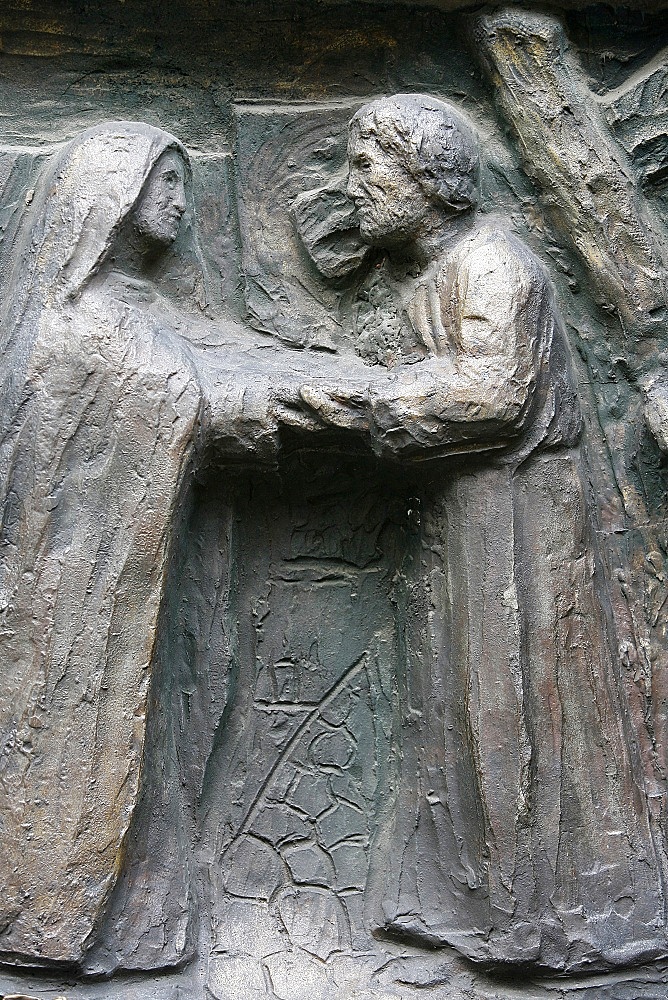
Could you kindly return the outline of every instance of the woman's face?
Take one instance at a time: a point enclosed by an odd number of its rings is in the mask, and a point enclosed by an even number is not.
[[[180,223],[186,209],[186,197],[185,186],[186,168],[182,157],[176,150],[168,150],[161,155],[150,173],[133,213],[133,221],[138,232],[150,243],[159,247],[167,247],[174,242],[178,234]]]

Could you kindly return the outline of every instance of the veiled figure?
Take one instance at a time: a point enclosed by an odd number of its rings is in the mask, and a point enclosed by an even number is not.
[[[0,854],[3,860],[3,890],[0,905],[0,951],[13,960],[78,962],[87,946],[122,863],[122,845],[136,799],[145,732],[147,698],[158,614],[165,582],[170,537],[181,490],[205,414],[201,386],[179,333],[184,321],[141,275],[144,267],[174,242],[186,206],[185,187],[190,169],[187,152],[172,135],[147,125],[113,122],[82,133],[59,153],[34,203],[28,240],[6,290],[1,359],[2,432],[0,440],[0,478],[3,508],[0,559],[0,789]]]
[[[150,781],[142,776],[149,739],[174,739],[158,675],[169,562],[194,475],[212,455],[218,460],[274,461],[280,448],[281,424],[314,431],[323,424],[304,413],[298,386],[326,362],[284,351],[282,360],[249,330],[201,321],[161,294],[154,279],[159,261],[175,242],[188,201],[189,157],[177,138],[141,123],[109,122],[85,131],[63,148],[41,181],[5,293],[6,308],[2,318],[0,476],[2,531],[0,538],[0,854],[7,877],[0,903],[0,956],[19,963],[85,963],[100,944],[101,968],[134,967],[137,936],[143,936],[141,961],[157,967],[181,962],[194,952],[196,899],[189,872],[191,844],[179,841],[180,806],[174,795],[178,751],[152,747]],[[157,830],[158,850],[138,845],[148,872],[134,878],[127,835],[132,818]],[[128,929],[124,900],[129,892],[136,925]],[[150,937],[154,924],[162,928],[158,941]]]

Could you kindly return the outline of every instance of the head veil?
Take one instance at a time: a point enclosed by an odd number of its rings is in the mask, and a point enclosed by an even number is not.
[[[40,306],[54,305],[75,299],[104,261],[124,220],[138,200],[150,172],[160,156],[168,149],[177,149],[189,169],[189,160],[186,150],[176,138],[163,130],[146,124],[120,121],[104,123],[84,131],[62,149],[48,170],[33,208],[28,244],[20,258],[8,291],[10,299],[18,283],[25,291],[18,299],[37,298]]]
[[[156,127],[141,123],[117,121],[100,124],[80,133],[60,151],[46,169],[24,224],[23,236],[11,275],[3,290],[4,303],[0,329],[0,480],[5,480],[6,460],[18,415],[29,394],[28,363],[44,310],[63,310],[76,305],[76,299],[103,264],[113,246],[120,227],[137,202],[153,166],[167,149],[178,150],[190,172],[188,153],[174,136]]]

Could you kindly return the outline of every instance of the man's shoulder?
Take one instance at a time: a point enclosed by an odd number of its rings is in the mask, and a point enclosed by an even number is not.
[[[466,271],[471,278],[481,279],[485,277],[490,281],[498,280],[524,285],[535,291],[547,287],[549,283],[543,266],[533,251],[514,233],[497,221],[490,221],[479,225],[460,241],[443,262],[451,273],[453,268],[458,272]]]

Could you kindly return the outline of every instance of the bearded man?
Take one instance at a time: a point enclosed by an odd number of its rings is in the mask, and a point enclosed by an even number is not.
[[[547,275],[533,252],[500,221],[477,213],[479,161],[475,131],[454,107],[424,95],[400,95],[371,102],[350,122],[348,195],[355,202],[361,236],[375,250],[353,307],[357,353],[372,367],[366,391],[305,387],[301,394],[323,421],[370,437],[376,451],[387,456],[420,495],[422,514],[420,555],[407,573],[406,680],[396,682],[402,744],[401,782],[390,816],[379,834],[374,917],[384,931],[433,946],[450,944],[472,959],[566,971],[600,969],[667,953],[662,886],[641,771],[613,650],[617,644],[605,612],[606,599],[581,448],[581,424],[567,348]]]

